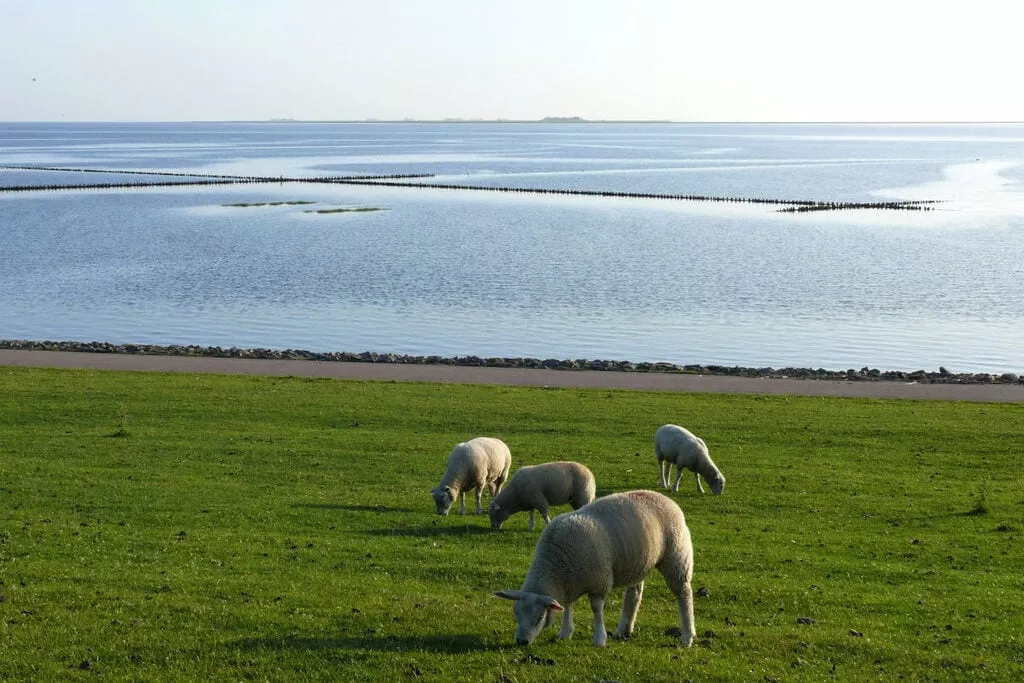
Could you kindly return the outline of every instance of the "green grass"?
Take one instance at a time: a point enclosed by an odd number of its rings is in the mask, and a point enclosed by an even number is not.
[[[478,680],[482,681],[719,680],[1020,680],[1024,675],[1024,483],[1021,466],[1024,405],[711,395],[0,368],[0,680]],[[665,630],[679,624],[674,602],[660,576],[649,579],[634,638],[599,650],[590,644],[590,606],[579,603],[576,637],[558,643],[551,628],[529,649],[514,647],[511,605],[490,593],[521,584],[539,532],[526,531],[526,514],[514,515],[500,532],[491,532],[484,516],[435,516],[429,490],[439,481],[449,449],[463,438],[490,434],[508,441],[515,466],[557,459],[579,459],[594,470],[600,494],[658,484],[651,442],[656,426],[678,422],[703,436],[728,480],[723,497],[699,496],[690,477],[675,498],[686,513],[696,548],[694,587],[706,586],[710,595],[696,599],[697,643],[685,650]],[[622,593],[616,590],[605,612],[609,625],[616,622]]]

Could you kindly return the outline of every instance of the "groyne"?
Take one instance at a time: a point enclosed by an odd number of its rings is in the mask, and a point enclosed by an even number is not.
[[[138,189],[150,187],[283,183],[336,184],[445,190],[631,199],[755,204],[779,206],[778,211],[787,212],[830,211],[859,209],[928,211],[936,201],[920,201],[848,202],[796,199],[618,191],[478,185],[430,182],[421,179],[437,177],[433,174],[410,174],[300,177],[280,176],[242,176],[177,172],[30,166],[8,166],[0,166],[1,170],[20,170],[180,177],[189,180],[78,184],[14,185],[0,186],[0,192],[22,192],[101,189]]]
[[[277,176],[205,174],[185,172],[96,169],[85,168],[20,166],[0,165],[0,170],[18,170],[116,175],[170,177],[182,179],[163,181],[153,180],[95,183],[70,183],[31,185],[12,185],[0,186],[0,192],[29,192],[73,190],[126,189],[141,189],[153,187],[288,183],[342,183],[347,182],[360,184],[432,177],[432,174],[396,174],[316,177],[312,178]]]

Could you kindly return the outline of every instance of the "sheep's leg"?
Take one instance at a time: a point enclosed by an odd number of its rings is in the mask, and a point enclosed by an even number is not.
[[[546,526],[550,522],[549,509],[545,501],[541,506],[537,508],[543,518]]]
[[[572,637],[574,631],[573,614],[573,604],[567,604],[563,606],[561,625],[558,635],[558,639],[567,639]]]
[[[620,621],[616,630],[614,636],[620,638],[628,638],[633,631],[641,601],[644,587],[644,582],[626,588],[623,603]]]
[[[531,532],[534,528],[535,524],[535,519],[534,515],[535,511],[531,509],[529,515],[529,521],[528,528]]]
[[[662,488],[669,489],[669,477],[671,465],[667,460],[659,460],[659,470],[660,480]]]
[[[692,559],[681,554],[669,553],[658,568],[665,578],[671,591],[677,598],[681,628],[680,644],[688,647],[692,644],[695,634],[693,600],[691,583],[692,569]]]
[[[694,616],[692,590],[690,582],[686,582],[679,594],[678,599],[678,605],[680,617],[681,629],[680,644],[687,647],[691,646],[695,635]]]
[[[460,500],[460,505],[459,514],[464,515],[466,511],[465,495],[465,490],[461,490],[459,494]]]
[[[677,466],[677,475],[675,479],[673,490],[678,492],[680,482],[684,472],[684,468]]]
[[[485,486],[481,485],[476,488],[475,494],[476,508],[476,514],[483,514],[482,501],[483,491]]]
[[[601,595],[590,595],[590,602],[593,613],[593,645],[600,647],[605,647],[607,640],[607,633],[605,627],[603,616],[603,612],[605,600],[605,596]]]
[[[699,493],[703,494],[705,492],[701,484],[700,477],[699,473],[695,472],[695,477]]]

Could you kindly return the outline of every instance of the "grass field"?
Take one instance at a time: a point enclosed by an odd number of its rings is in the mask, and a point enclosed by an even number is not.
[[[1024,437],[1024,405],[537,389],[303,379],[0,368],[0,680],[459,680],[474,681],[887,680],[1024,680]],[[491,592],[520,586],[538,536],[521,513],[492,533],[484,515],[436,517],[429,491],[439,480],[452,445],[479,434],[507,441],[516,466],[558,459],[580,460],[594,470],[600,494],[658,485],[651,438],[657,426],[678,422],[704,437],[728,480],[723,497],[699,496],[691,477],[674,497],[687,515],[695,546],[694,586],[709,589],[696,603],[697,642],[686,650],[664,631],[679,624],[674,600],[657,573],[649,579],[634,638],[598,649],[591,645],[589,605],[578,603],[576,637],[560,643],[549,628],[530,649],[514,647],[512,606]],[[614,626],[622,596],[617,590],[605,610]]]

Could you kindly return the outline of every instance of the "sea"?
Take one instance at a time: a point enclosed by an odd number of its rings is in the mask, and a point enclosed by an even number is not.
[[[189,123],[0,123],[0,339],[73,341],[459,356],[611,360],[756,367],[1024,373],[1024,124],[858,124],[411,122],[273,122]],[[259,177],[263,183],[151,185],[145,183],[204,180],[188,174]],[[373,186],[317,182],[328,177],[422,175]],[[835,210],[786,212],[787,201],[836,202]],[[926,210],[840,207],[906,201]]]

